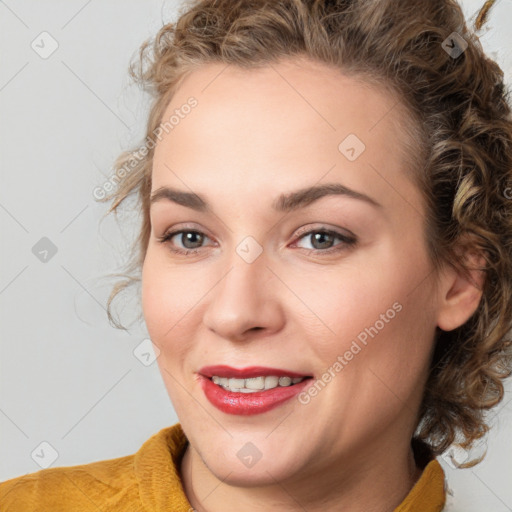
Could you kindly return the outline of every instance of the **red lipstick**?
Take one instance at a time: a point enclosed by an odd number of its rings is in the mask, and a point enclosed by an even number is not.
[[[301,374],[287,370],[267,367],[253,366],[239,369],[224,365],[215,365],[213,366],[206,366],[200,369],[198,373],[209,378],[215,375],[216,376],[230,378],[248,378],[262,376],[288,376],[293,378],[306,377],[311,375]]]
[[[201,386],[206,397],[216,408],[227,414],[244,415],[250,415],[259,414],[275,408],[300,393],[312,380],[311,376],[286,370],[266,367],[249,367],[238,369],[223,365],[204,367],[198,372]],[[270,376],[298,378],[305,378],[301,382],[287,386],[278,386],[274,388],[247,393],[230,391],[215,383],[211,380],[212,376],[243,379],[262,376]]]

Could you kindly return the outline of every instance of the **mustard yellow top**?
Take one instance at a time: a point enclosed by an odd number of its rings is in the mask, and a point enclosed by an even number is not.
[[[193,512],[185,494],[179,474],[180,463],[188,441],[179,423],[161,430],[146,441],[136,453],[128,456],[80,465],[49,468],[14,478],[0,483],[0,511],[5,512],[62,512],[66,511],[81,512],[109,512],[113,511],[132,512]],[[421,476],[403,502],[393,512],[442,512],[445,501],[444,472],[437,460],[433,459],[426,465]]]

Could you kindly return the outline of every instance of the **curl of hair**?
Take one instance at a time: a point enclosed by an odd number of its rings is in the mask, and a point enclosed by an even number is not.
[[[112,202],[109,212],[115,211],[128,196],[136,194],[143,218],[128,279],[114,287],[108,303],[109,320],[121,329],[110,313],[110,304],[118,292],[140,278],[130,274],[142,267],[150,234],[149,205],[154,136],[168,104],[183,79],[197,67],[211,62],[250,68],[273,65],[283,58],[304,57],[336,67],[348,74],[390,91],[407,111],[408,126],[415,148],[408,153],[413,165],[413,177],[423,193],[427,211],[425,230],[430,256],[436,267],[447,263],[468,276],[472,266],[460,250],[484,255],[484,285],[478,309],[464,325],[450,332],[438,330],[429,376],[419,414],[414,440],[428,444],[434,455],[439,455],[457,440],[466,449],[489,430],[483,414],[504,398],[503,379],[512,374],[512,124],[510,103],[500,67],[485,55],[477,35],[467,27],[461,8],[455,0],[409,0],[398,3],[393,0],[197,0],[186,5],[176,22],[165,24],[154,38],[145,42],[129,72],[154,97],[147,125],[146,150],[141,157],[140,149],[123,153],[115,163],[116,170],[129,166],[129,173],[114,192],[102,200]],[[455,31],[469,44],[459,56],[453,59],[441,45]]]

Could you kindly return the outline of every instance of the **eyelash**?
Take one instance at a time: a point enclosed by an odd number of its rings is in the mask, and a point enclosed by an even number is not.
[[[349,236],[336,231],[323,228],[319,228],[306,231],[299,231],[298,235],[298,240],[316,233],[331,235],[341,240],[343,242],[325,250],[319,249],[303,249],[311,253],[329,254],[336,253],[354,246],[357,244],[357,238],[353,236]],[[203,235],[208,238],[205,234],[200,231],[192,229],[182,229],[165,233],[162,237],[157,237],[158,242],[164,244],[168,244],[173,237],[179,234],[188,233],[193,233]],[[196,253],[202,248],[190,249],[182,249],[170,247],[170,250],[175,253],[182,255],[188,255],[192,253]]]

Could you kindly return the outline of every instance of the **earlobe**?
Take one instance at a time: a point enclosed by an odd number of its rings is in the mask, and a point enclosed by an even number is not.
[[[443,273],[439,289],[440,295],[439,300],[438,319],[437,324],[439,328],[445,331],[450,331],[464,324],[474,314],[478,307],[482,296],[485,277],[485,259],[481,253],[472,253],[466,255],[467,265],[469,269],[469,278],[463,275],[461,271],[451,268]]]

